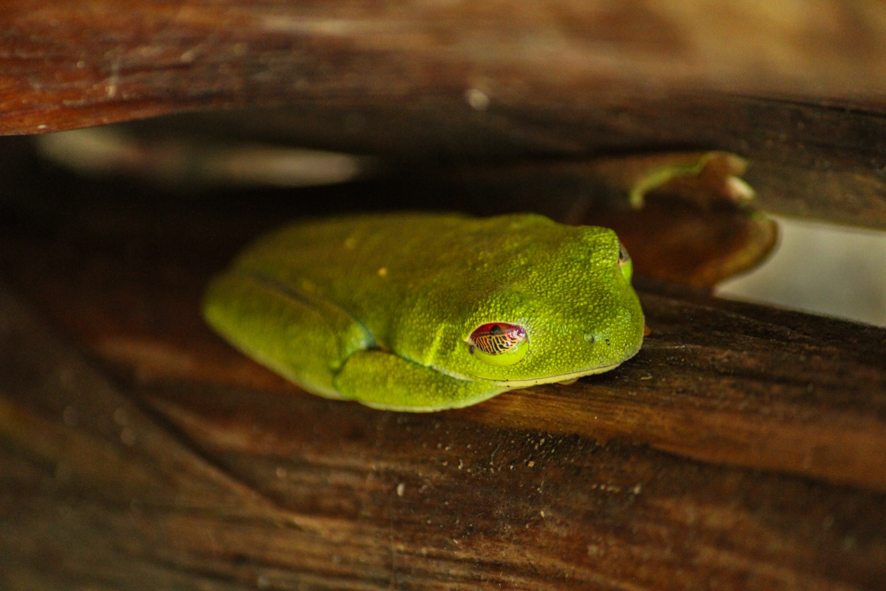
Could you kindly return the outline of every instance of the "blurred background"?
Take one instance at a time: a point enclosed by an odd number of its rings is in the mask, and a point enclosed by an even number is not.
[[[886,322],[886,237],[883,232],[828,224],[803,221],[777,216],[780,238],[771,258],[759,267],[738,277],[727,280],[717,287],[716,293],[723,297],[761,303],[884,326]]]

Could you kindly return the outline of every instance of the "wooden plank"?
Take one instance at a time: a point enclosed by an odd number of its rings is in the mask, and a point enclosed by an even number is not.
[[[546,90],[560,96],[607,97],[694,90],[752,94],[875,98],[886,89],[882,63],[886,22],[877,0],[803,2],[794,0],[773,5],[758,1],[711,9],[703,0],[683,0],[662,5],[636,1],[618,3],[556,1],[534,6],[502,0],[482,4],[380,3],[362,7],[342,0],[322,3],[207,1],[165,2],[133,1],[123,11],[115,1],[94,0],[74,6],[62,0],[41,3],[13,0],[4,3],[0,52],[4,59],[4,90],[0,104],[5,134],[68,128],[200,107],[295,102],[386,102],[441,98],[482,109],[489,100],[524,100]]]
[[[586,158],[590,155],[691,148],[728,150],[750,158],[749,180],[757,187],[762,206],[781,213],[877,227],[886,227],[886,191],[883,178],[886,21],[879,1],[747,2],[712,9],[702,0],[650,4],[639,0],[617,3],[558,0],[534,7],[502,0],[482,4],[374,3],[371,10],[348,2],[300,3],[282,2],[130,2],[123,12],[115,1],[95,0],[74,6],[63,0],[41,3],[6,1],[0,19],[0,57],[3,61],[0,134],[36,133],[208,108],[285,106],[282,112],[239,114],[228,120],[249,132],[301,144],[432,161],[551,157]]]
[[[3,317],[17,319],[4,330],[3,412],[4,490],[8,491],[4,545],[8,582],[40,581],[39,557],[50,551],[65,557],[57,576],[106,581],[109,587],[127,583],[134,572],[154,586],[251,583],[288,586],[310,582],[318,588],[442,587],[535,589],[651,585],[677,589],[705,580],[721,588],[863,588],[882,576],[884,496],[813,480],[689,461],[619,441],[602,446],[589,431],[568,434],[574,423],[561,420],[585,404],[588,419],[597,394],[627,393],[621,387],[600,393],[600,384],[538,395],[532,391],[510,394],[482,408],[484,420],[475,421],[467,411],[417,416],[375,412],[355,405],[318,400],[283,387],[262,389],[239,384],[208,386],[160,369],[164,366],[182,367],[182,351],[158,349],[129,376],[108,381],[7,299]],[[705,420],[695,430],[716,448],[723,437],[747,425],[720,425],[716,431]],[[824,436],[817,449],[825,456],[846,444]],[[665,406],[655,427],[666,431],[674,413]],[[230,376],[220,365],[212,372],[217,380]],[[622,417],[636,429],[628,408]],[[683,401],[697,407],[698,395]]]
[[[884,494],[812,479],[693,461],[622,441],[600,444],[589,435],[546,427],[577,407],[559,404],[569,398],[587,399],[598,387],[562,388],[539,399],[531,391],[509,394],[510,403],[484,407],[485,421],[471,420],[466,411],[417,416],[376,412],[353,404],[329,402],[295,392],[233,385],[211,385],[181,378],[102,375],[52,335],[27,310],[4,294],[0,306],[4,318],[0,416],[3,526],[0,530],[0,581],[10,588],[68,588],[72,579],[90,583],[93,588],[310,588],[325,589],[442,588],[456,589],[681,588],[702,584],[728,589],[845,589],[874,587],[884,574]],[[544,419],[531,426],[513,425],[520,406]],[[697,428],[716,444],[722,434],[701,423]],[[839,446],[825,437],[818,448],[823,456]],[[667,429],[667,408],[657,425]]]

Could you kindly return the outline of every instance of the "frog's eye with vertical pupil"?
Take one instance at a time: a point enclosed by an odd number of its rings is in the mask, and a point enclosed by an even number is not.
[[[623,274],[628,281],[630,281],[632,276],[632,260],[625,246],[619,240],[619,245],[618,264]]]
[[[511,365],[521,360],[528,350],[528,338],[524,329],[518,325],[500,322],[482,324],[472,332],[467,340],[470,352],[486,363],[494,365]]]

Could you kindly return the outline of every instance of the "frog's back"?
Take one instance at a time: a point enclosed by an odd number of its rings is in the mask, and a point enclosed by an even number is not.
[[[296,222],[262,238],[239,257],[235,263],[237,269],[307,295],[335,303],[380,337],[384,335],[397,310],[406,308],[406,301],[418,294],[427,294],[442,277],[448,282],[457,281],[469,270],[481,265],[483,259],[518,243],[538,238],[538,228],[547,227],[553,229],[559,225],[542,216],[531,214],[518,214],[488,218],[474,218],[456,214],[400,213],[342,217],[329,220]]]
[[[298,222],[285,227],[261,239],[237,259],[236,266],[249,269],[294,287],[307,281],[315,287],[329,289],[340,286],[350,289],[368,281],[383,292],[405,288],[407,283],[414,288],[451,267],[463,269],[473,254],[481,257],[485,251],[500,247],[500,241],[533,235],[527,228],[541,225],[556,226],[548,218],[532,214],[518,214],[493,218],[474,218],[456,214],[403,213],[345,217],[329,220]]]

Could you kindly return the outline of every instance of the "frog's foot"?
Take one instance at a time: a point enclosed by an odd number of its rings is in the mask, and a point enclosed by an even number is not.
[[[255,273],[243,271],[234,271],[219,275],[210,283],[204,302],[204,315],[208,323],[234,346],[262,364],[313,393],[330,398],[338,398],[339,394],[332,384],[334,372],[353,351],[366,349],[375,345],[373,337],[366,328],[333,303]]]
[[[718,151],[700,153],[672,153],[636,157],[648,167],[643,175],[639,173],[629,190],[629,199],[631,206],[637,208],[642,207],[646,194],[657,190],[692,201],[703,207],[711,203],[724,200],[740,206],[753,199],[755,193],[752,187],[740,177],[747,170],[747,160],[731,153]]]
[[[354,353],[346,359],[341,369],[333,379],[334,388],[344,397],[377,409],[412,412],[431,412],[468,406],[484,401],[508,388],[491,383],[458,379],[386,351],[372,349]]]

